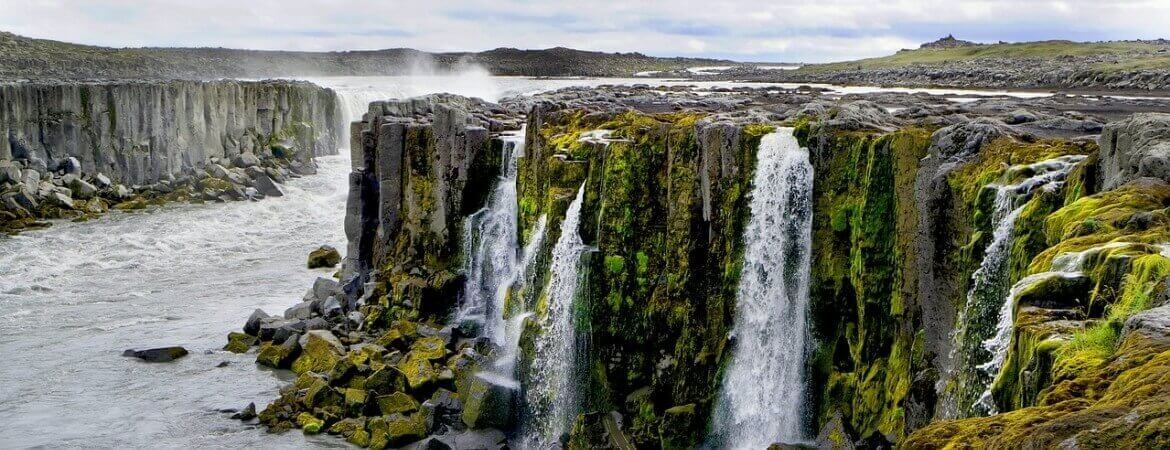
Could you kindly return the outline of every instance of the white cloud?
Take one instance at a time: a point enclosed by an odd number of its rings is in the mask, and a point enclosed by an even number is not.
[[[822,0],[817,2],[738,0],[544,1],[520,0],[471,0],[434,2],[301,0],[142,0],[0,0],[0,29],[30,36],[109,46],[207,46],[299,50],[333,50],[411,47],[435,51],[480,50],[503,46],[533,48],[560,46],[606,51],[638,51],[658,55],[705,55],[756,60],[819,61],[880,55],[949,33],[982,40],[1027,40],[1064,38],[1082,40],[1160,37],[1170,22],[1170,2],[1163,0],[958,0],[945,2],[921,0]]]

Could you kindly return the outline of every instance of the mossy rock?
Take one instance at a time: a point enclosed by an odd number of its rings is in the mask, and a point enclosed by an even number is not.
[[[697,416],[695,403],[667,408],[663,413],[663,417],[659,429],[662,449],[685,449],[694,448],[701,440],[701,427]]]
[[[427,429],[425,417],[421,412],[410,416],[399,414],[378,417],[368,420],[367,427],[370,434],[369,445],[370,449],[380,449],[388,447],[398,447],[421,439],[427,435]]]
[[[256,359],[257,363],[274,368],[283,369],[289,368],[293,361],[300,353],[300,347],[295,337],[292,337],[283,344],[276,344],[271,342],[267,342],[262,345]]]
[[[323,420],[319,419],[308,412],[303,412],[298,415],[296,420],[297,426],[301,428],[305,434],[311,435],[320,433],[325,424]]]
[[[409,355],[398,363],[395,367],[403,376],[411,390],[420,391],[432,386],[437,381],[438,373],[432,366],[431,362],[425,358],[413,355]]]
[[[411,345],[411,349],[408,358],[413,357],[431,360],[437,360],[445,358],[448,354],[444,340],[439,337],[432,336],[430,337],[424,337],[417,340]]]
[[[419,402],[409,395],[403,392],[395,392],[388,395],[379,396],[376,400],[380,412],[384,415],[388,415],[398,413],[411,413],[419,410],[420,405]]]
[[[301,354],[292,365],[292,370],[298,374],[311,371],[313,372],[326,373],[330,372],[335,364],[345,356],[345,348],[333,334],[326,330],[310,330],[301,338],[304,342]]]
[[[340,263],[341,256],[337,249],[327,245],[323,245],[309,253],[307,263],[307,268],[311,269],[320,268],[331,268]]]
[[[364,410],[369,398],[369,393],[364,389],[350,388],[346,388],[343,390],[344,394],[344,401],[347,410],[352,412],[359,413]]]
[[[514,424],[516,412],[516,403],[519,392],[519,385],[514,382],[483,374],[474,377],[465,392],[462,392],[464,399],[464,407],[462,419],[465,424],[474,429],[493,428],[505,429]]]
[[[222,349],[234,353],[246,353],[250,348],[258,343],[258,338],[244,333],[236,332],[231,332],[228,336],[228,344]]]

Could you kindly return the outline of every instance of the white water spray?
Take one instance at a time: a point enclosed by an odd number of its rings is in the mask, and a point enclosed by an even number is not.
[[[759,147],[751,200],[751,217],[744,234],[746,246],[737,295],[736,319],[733,330],[734,352],[722,383],[712,429],[712,446],[730,448],[764,448],[776,442],[798,443],[804,440],[806,391],[805,371],[810,259],[813,172],[807,150],[800,147],[790,129],[783,128],[762,138]]]

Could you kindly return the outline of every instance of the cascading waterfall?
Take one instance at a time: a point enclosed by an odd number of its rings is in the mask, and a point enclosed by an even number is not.
[[[1016,222],[1028,200],[1040,189],[1055,189],[1060,187],[1070,170],[1085,157],[1081,155],[1069,155],[1009,169],[1010,174],[1032,174],[1018,183],[993,186],[996,190],[991,219],[995,226],[992,239],[978,268],[972,276],[972,286],[968,292],[966,304],[958,320],[959,327],[955,332],[950,380],[956,378],[966,368],[983,364],[994,357],[986,352],[984,341],[994,338],[998,314],[1011,294],[1008,266],[1008,258],[1013,242]],[[990,384],[991,377],[981,370],[970,374],[970,380],[957,388],[961,391],[949,394],[954,400],[947,401],[942,412],[944,417],[959,417],[961,413],[952,409],[965,402],[981,415],[990,412],[987,405],[980,399]],[[979,398],[971,399],[976,394]]]
[[[587,249],[579,233],[580,219],[584,190],[583,183],[567,211],[561,229],[561,233],[553,248],[550,269],[550,279],[544,291],[543,309],[539,306],[536,314],[542,329],[535,341],[535,356],[529,375],[525,393],[525,402],[528,407],[523,439],[525,448],[540,449],[558,446],[562,435],[567,432],[576,409],[575,386],[576,353],[575,348],[576,337],[573,327],[573,307],[579,288],[582,256]]]
[[[977,367],[991,377],[998,377],[1005,363],[1015,329],[1015,310],[1019,295],[1030,287],[1038,283],[1058,277],[1071,278],[1084,276],[1084,263],[1089,258],[1103,251],[1142,244],[1127,242],[1112,242],[1081,251],[1062,253],[1053,258],[1049,270],[1024,277],[1011,287],[1009,295],[999,311],[996,332],[993,336],[982,343],[983,348],[992,355],[991,360]],[[978,403],[986,408],[991,415],[997,413],[992,394],[990,384],[982,394]],[[1157,246],[1161,254],[1167,257],[1167,246]]]
[[[498,298],[501,303],[499,310],[503,313],[508,313],[503,306],[509,287],[516,289],[521,289],[525,286],[530,286],[534,283],[535,275],[533,269],[536,256],[543,244],[547,220],[546,216],[542,215],[535,226],[530,239],[522,253],[522,259],[510,279],[499,287]],[[532,316],[532,312],[525,312],[506,319],[500,316],[500,323],[504,324],[502,341],[496,341],[501,347],[500,356],[494,360],[494,372],[514,377],[516,359],[518,358],[519,343],[525,319]]]
[[[810,261],[813,170],[806,149],[801,148],[788,127],[762,137],[759,146],[750,207],[752,215],[743,235],[746,246],[738,289],[735,324],[733,330],[734,352],[725,373],[713,422],[710,446],[730,448],[764,448],[776,442],[796,443],[803,441],[807,390],[805,372]]]
[[[504,163],[500,176],[488,200],[487,206],[467,219],[465,242],[467,258],[465,294],[458,316],[459,321],[473,320],[483,323],[484,334],[494,342],[501,343],[505,341],[504,302],[507,288],[516,277],[516,271],[520,268],[517,223],[517,198],[516,193],[517,159],[522,156],[525,136],[523,129],[518,133],[505,134],[501,138],[503,142],[501,159]]]

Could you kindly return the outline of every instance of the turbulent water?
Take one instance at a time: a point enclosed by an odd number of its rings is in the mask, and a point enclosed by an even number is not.
[[[240,408],[254,401],[260,409],[277,396],[285,374],[256,367],[253,354],[238,355],[220,350],[229,331],[238,330],[255,307],[277,314],[298,301],[315,278],[332,272],[304,269],[306,254],[323,243],[344,249],[343,221],[348,184],[348,150],[337,156],[318,158],[319,174],[288,181],[285,196],[261,201],[198,205],[174,204],[139,213],[116,212],[85,223],[58,222],[49,228],[0,239],[0,353],[7,360],[0,371],[0,421],[7,431],[0,433],[0,448],[81,446],[114,448],[207,447],[284,448],[302,446],[345,447],[341,440],[290,433],[276,435],[229,418],[221,409]],[[453,87],[471,95],[492,84],[491,79],[456,77],[427,81],[402,77],[367,80],[325,79],[318,82],[339,92],[347,121],[365,112],[370,101],[438,91]],[[119,356],[124,349],[184,345],[192,354],[173,363],[150,364]]]
[[[988,370],[973,370],[972,366],[994,363],[994,352],[989,352],[987,347],[1007,344],[983,344],[989,339],[994,341],[1004,303],[1010,301],[1012,284],[1009,278],[1008,261],[1015,235],[1016,222],[1028,201],[1037,190],[1058,188],[1069,172],[1085,156],[1071,155],[1014,168],[1008,172],[1032,174],[1020,182],[995,186],[996,194],[992,208],[991,222],[994,226],[993,236],[985,251],[983,259],[972,277],[972,286],[968,292],[966,304],[958,322],[962,327],[955,332],[952,376],[959,384],[951,388],[941,412],[944,417],[964,416],[965,404],[971,405],[969,409],[978,414],[986,414],[994,410],[987,392],[994,373],[988,374]]]
[[[813,175],[808,152],[800,147],[789,128],[762,137],[758,153],[750,206],[751,216],[744,237],[746,247],[737,294],[736,318],[733,330],[734,352],[725,373],[712,426],[712,446],[730,448],[764,448],[775,442],[797,443],[804,440],[806,394],[805,367],[811,243],[811,198]]]
[[[575,413],[575,379],[576,341],[572,318],[573,306],[578,291],[582,256],[587,249],[578,231],[584,191],[583,184],[568,209],[561,227],[562,232],[553,248],[549,282],[545,289],[546,305],[544,311],[537,312],[542,329],[535,342],[535,355],[526,390],[527,417],[524,433],[524,448],[539,449],[554,447],[566,431]]]

